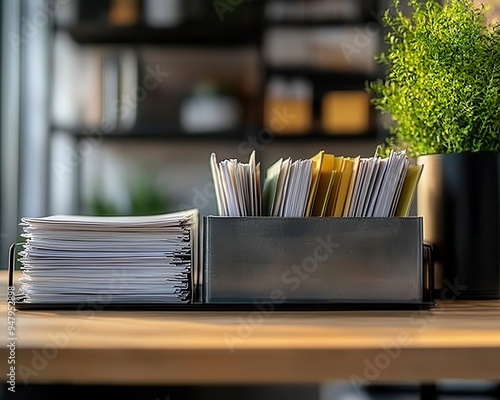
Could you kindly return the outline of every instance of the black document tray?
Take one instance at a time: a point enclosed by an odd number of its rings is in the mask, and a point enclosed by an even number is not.
[[[422,247],[422,267],[419,269],[422,295],[418,300],[410,302],[404,301],[351,301],[336,300],[294,301],[279,303],[257,298],[252,301],[235,301],[213,302],[207,301],[206,294],[206,287],[197,287],[192,302],[184,304],[158,303],[101,303],[97,302],[77,303],[37,303],[25,302],[21,296],[17,296],[15,307],[19,310],[49,310],[53,311],[62,310],[126,311],[154,311],[177,312],[242,312],[259,310],[263,312],[317,312],[340,311],[389,310],[412,310],[432,308],[435,304],[432,296],[433,280],[433,266],[432,249],[430,245],[423,243],[419,243]],[[10,248],[8,270],[9,286],[14,286],[14,274],[16,263],[16,244]],[[202,269],[206,278],[209,265],[205,262]],[[200,277],[204,284],[208,283]],[[205,292],[205,298],[201,295]]]

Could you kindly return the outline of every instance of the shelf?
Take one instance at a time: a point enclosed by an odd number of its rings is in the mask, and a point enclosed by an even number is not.
[[[304,67],[282,67],[266,66],[266,81],[273,77],[281,77],[285,79],[300,78],[304,78],[310,80],[313,86],[323,91],[332,89],[339,90],[365,90],[367,83],[377,79],[376,73],[370,73],[319,69]]]
[[[342,140],[359,141],[372,141],[376,139],[378,135],[376,131],[371,131],[361,134],[349,134],[345,133],[333,134],[329,134],[322,131],[312,131],[307,133],[295,134],[273,134],[273,141],[301,142],[316,141],[338,141]]]
[[[246,26],[233,27],[222,24],[215,25],[211,24],[207,25],[183,26],[168,28],[154,28],[143,25],[129,26],[125,27],[105,25],[101,23],[81,23],[66,27],[57,27],[58,30],[68,32],[75,42],[82,44],[116,44],[137,45],[142,44],[182,46],[206,46],[229,47],[249,45],[256,45],[260,42],[261,28],[257,26],[245,27]]]
[[[258,138],[259,129],[255,128],[243,128],[227,131],[190,133],[186,132],[179,128],[171,127],[140,127],[129,130],[116,130],[104,133],[99,128],[81,127],[77,128],[59,127],[55,126],[51,130],[56,131],[66,132],[73,136],[79,140],[90,138],[98,139],[100,131],[102,135],[103,140],[130,141],[138,140],[151,141],[204,141],[208,140],[212,141],[236,141],[254,137]],[[324,140],[352,140],[356,141],[371,140],[377,138],[377,132],[371,131],[361,134],[329,134],[319,130],[298,134],[275,134],[272,140],[283,141],[301,142]]]
[[[332,28],[348,26],[357,26],[362,25],[375,20],[374,18],[360,18],[362,19],[342,20],[297,20],[273,20],[267,19],[264,23],[266,29],[279,28],[307,28],[311,29],[316,28]]]
[[[377,77],[376,72],[350,71],[335,70],[303,66],[280,66],[266,65],[266,75],[279,75],[287,77],[304,76],[319,80],[330,79],[353,81],[361,82],[367,80],[376,79]]]
[[[92,138],[96,139],[102,135],[103,140],[140,140],[155,141],[180,140],[184,141],[219,140],[243,140],[248,135],[244,132],[253,132],[248,128],[243,128],[225,131],[203,132],[195,133],[185,132],[182,128],[171,126],[161,127],[157,126],[153,127],[138,127],[128,130],[117,129],[106,133],[102,128],[96,127],[66,127],[54,126],[51,131],[60,131],[69,133],[77,139],[82,140],[86,138]]]

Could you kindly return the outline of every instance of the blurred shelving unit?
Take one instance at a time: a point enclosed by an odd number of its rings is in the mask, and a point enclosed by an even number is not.
[[[309,143],[331,143],[336,141],[360,143],[379,138],[381,134],[365,89],[367,81],[378,76],[373,57],[381,37],[368,29],[378,11],[378,0],[242,0],[238,2],[193,0],[72,0],[64,13],[57,16],[54,26],[54,98],[52,132],[66,135],[76,148],[83,140],[93,137],[108,146],[140,142],[163,147],[173,142],[184,143],[190,148],[207,146],[208,141],[219,144],[249,142],[258,139],[262,130],[270,131],[275,142],[298,146]],[[83,159],[77,163],[76,181],[77,212],[85,211],[81,199]],[[74,55],[73,64],[64,64],[67,49]],[[291,117],[284,124],[283,115]]]
[[[287,107],[295,111],[296,118],[281,132],[307,138],[327,137],[356,139],[377,138],[379,130],[366,88],[367,82],[376,78],[378,73],[374,59],[381,40],[381,29],[376,20],[378,13],[378,1],[338,0],[334,1],[320,0],[299,0],[288,2],[281,0],[268,0],[265,5],[263,43],[262,52],[265,66],[264,91],[264,124],[270,127],[272,123],[273,109]]]

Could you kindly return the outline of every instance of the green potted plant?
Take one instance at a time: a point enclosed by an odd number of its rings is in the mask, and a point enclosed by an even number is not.
[[[437,275],[437,281],[453,289],[461,298],[500,298],[500,187],[500,27],[487,25],[484,7],[476,8],[471,0],[444,0],[408,1],[410,13],[404,13],[398,0],[393,0],[393,6],[385,14],[383,20],[388,30],[386,38],[387,50],[377,58],[386,66],[385,79],[369,83],[375,107],[392,118],[388,146],[406,148],[424,167],[417,194],[418,214],[424,216],[424,236],[435,248],[436,265],[441,273]]]

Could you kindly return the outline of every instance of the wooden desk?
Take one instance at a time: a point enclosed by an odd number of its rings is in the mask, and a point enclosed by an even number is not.
[[[293,313],[177,313],[155,312],[44,312],[16,311],[16,383],[65,383],[148,384],[313,383],[336,379],[380,383],[410,381],[431,381],[444,378],[500,379],[500,301],[441,303],[432,311]],[[9,350],[3,343],[0,349],[0,375],[6,376]],[[6,303],[1,301],[0,331],[3,339],[7,332]],[[2,291],[5,300],[5,279]]]

